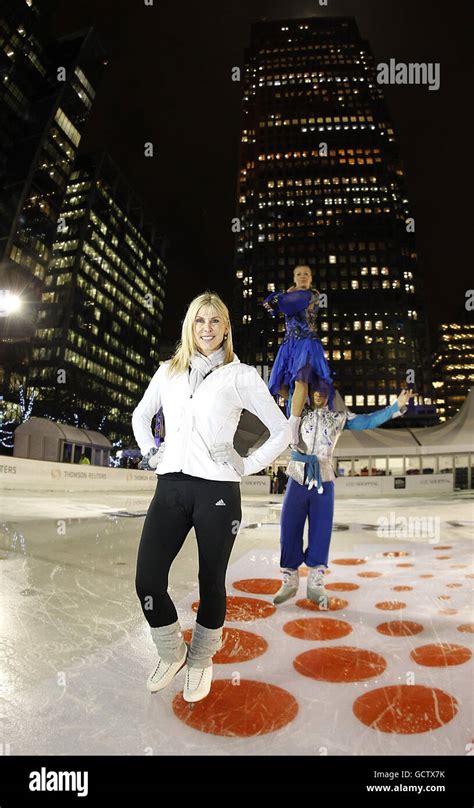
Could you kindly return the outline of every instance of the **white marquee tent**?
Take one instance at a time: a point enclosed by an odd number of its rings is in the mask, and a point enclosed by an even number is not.
[[[85,429],[39,417],[33,416],[18,426],[14,433],[14,457],[19,457],[40,460],[78,463],[83,455],[87,456],[92,465],[108,466],[112,444],[101,432]]]
[[[474,488],[474,476],[472,472],[474,457],[474,388],[472,388],[459,412],[451,419],[437,426],[422,428],[375,429],[358,431],[344,430],[335,448],[334,455],[339,476],[357,476],[454,473],[454,488]],[[289,460],[290,449],[274,463],[275,468]]]

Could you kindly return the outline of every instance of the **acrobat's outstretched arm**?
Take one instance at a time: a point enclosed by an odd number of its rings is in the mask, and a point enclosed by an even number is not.
[[[405,389],[401,391],[396,401],[391,405],[383,409],[373,413],[356,415],[350,413],[345,425],[345,429],[357,430],[372,429],[377,427],[394,417],[400,414],[404,414],[409,400],[414,396],[414,391]]]

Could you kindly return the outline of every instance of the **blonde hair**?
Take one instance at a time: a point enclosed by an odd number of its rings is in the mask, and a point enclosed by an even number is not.
[[[224,364],[232,363],[234,356],[231,323],[228,308],[217,293],[208,290],[193,299],[189,305],[182,324],[181,338],[171,359],[168,363],[168,375],[179,373],[186,371],[190,363],[192,356],[196,350],[193,327],[197,315],[201,307],[212,308],[223,318],[227,332],[227,339],[223,340],[224,354]]]

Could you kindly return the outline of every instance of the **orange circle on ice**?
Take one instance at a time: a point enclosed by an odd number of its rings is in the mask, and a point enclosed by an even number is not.
[[[233,583],[233,587],[238,590],[250,593],[258,594],[273,595],[281,588],[281,581],[277,579],[263,578],[254,578],[252,579],[245,579],[239,580]]]
[[[412,567],[415,565],[411,563],[400,563],[396,565],[397,567],[406,568]]]
[[[421,665],[431,667],[443,667],[463,664],[471,658],[472,654],[470,650],[466,647],[451,643],[435,643],[419,647],[411,651],[410,655],[413,660]]]
[[[408,556],[409,554],[408,552],[404,551],[388,551],[390,552],[385,552],[384,551],[383,556],[388,557],[395,557]]]
[[[358,682],[383,674],[387,663],[379,654],[363,649],[346,646],[335,646],[333,647],[312,649],[297,656],[293,664],[298,673],[320,681],[337,682]]]
[[[455,698],[437,688],[433,688],[420,685],[395,685],[381,688],[365,693],[354,702],[353,711],[356,717],[366,726],[386,733],[410,734],[423,733],[443,726],[453,719],[457,712],[458,704]]]
[[[456,614],[458,614],[458,610],[453,608],[446,608],[448,609],[439,610],[438,613],[444,615],[448,616]]]
[[[448,589],[449,588],[459,588],[463,586],[463,584],[461,583],[454,582],[446,585]]]
[[[470,622],[472,623],[467,623],[459,625],[457,628],[458,631],[468,633],[474,633],[474,623]]]
[[[199,731],[215,735],[233,737],[248,737],[262,735],[279,730],[294,720],[298,712],[297,700],[287,691],[272,684],[250,680],[240,680],[238,684],[228,679],[219,679],[213,681],[209,695],[204,699],[195,703],[185,703],[181,693],[177,694],[173,700],[173,710],[176,716],[187,725]]]
[[[367,571],[369,572],[365,572],[357,573],[358,577],[369,578],[381,577],[384,574],[380,572],[375,572]]]
[[[213,662],[219,664],[232,664],[247,661],[255,658],[265,653],[268,647],[267,641],[262,637],[256,634],[239,629],[223,627],[223,644],[221,649],[213,656]],[[192,636],[192,629],[183,631],[183,636],[186,642],[191,642]]]
[[[398,586],[394,586],[390,588],[394,591],[410,591],[414,588],[410,586],[404,586],[400,585]]]
[[[386,601],[380,602],[376,604],[376,608],[383,610],[396,610],[400,609],[405,608],[407,604],[403,602],[399,601],[394,601]]]
[[[355,558],[348,558],[344,559],[338,559],[332,561],[334,562],[331,563],[342,565],[358,565],[367,563],[365,559]]]
[[[437,551],[441,550],[445,550],[452,549],[452,546],[445,545],[443,546],[433,546],[433,548],[432,549]]]
[[[315,611],[335,611],[340,610],[344,608],[348,605],[348,601],[341,599],[332,597],[328,599],[328,609],[320,608],[320,606],[307,598],[298,600],[296,604],[299,608],[312,610]]]
[[[436,556],[435,559],[440,560],[446,560],[452,558],[449,556]]]
[[[345,621],[328,618],[302,618],[285,624],[282,629],[288,634],[294,637],[305,640],[331,640],[338,639],[351,633],[352,629],[351,625]]]
[[[236,596],[227,596],[227,602],[225,620],[229,622],[250,621],[269,617],[276,611],[276,607],[267,601],[255,598],[248,598]],[[199,602],[193,602],[192,607],[193,611],[197,612],[199,607]]]
[[[417,634],[424,630],[424,625],[411,621],[390,621],[385,623],[380,624],[375,628],[381,633],[390,636],[409,636]]]
[[[324,584],[326,589],[332,591],[351,591],[356,590],[360,588],[358,584],[346,582],[337,582],[335,583]]]
[[[425,579],[431,578],[434,577],[432,574],[422,574],[418,577]]]

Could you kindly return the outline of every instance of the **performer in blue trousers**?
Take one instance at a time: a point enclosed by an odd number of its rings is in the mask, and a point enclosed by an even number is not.
[[[297,446],[292,452],[286,473],[289,479],[283,502],[281,518],[281,566],[283,579],[281,587],[273,600],[274,604],[280,604],[297,594],[299,582],[299,568],[304,562],[308,568],[307,597],[325,610],[328,605],[328,596],[324,586],[324,575],[327,567],[333,520],[334,504],[334,471],[332,463],[334,447],[344,429],[361,430],[375,428],[391,418],[405,414],[409,399],[415,394],[411,391],[404,389],[393,404],[373,413],[356,415],[347,409],[338,391],[333,391],[333,405],[329,409],[328,402],[331,391],[329,385],[322,380],[311,388],[312,407],[305,407],[302,413]],[[307,517],[309,518],[308,547],[303,551],[303,534]]]

